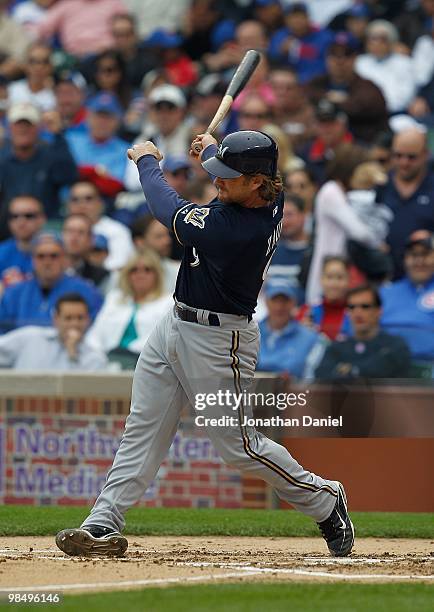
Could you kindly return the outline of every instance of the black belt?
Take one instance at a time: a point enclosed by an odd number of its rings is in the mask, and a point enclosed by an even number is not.
[[[178,317],[182,320],[188,322],[203,324],[203,322],[198,320],[197,311],[195,311],[183,308],[176,304],[175,309]],[[220,326],[220,319],[216,313],[209,312],[207,316],[208,324],[211,326]]]

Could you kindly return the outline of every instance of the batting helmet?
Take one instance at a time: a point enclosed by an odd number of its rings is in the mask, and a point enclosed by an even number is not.
[[[275,178],[277,170],[278,149],[274,140],[263,132],[246,130],[230,134],[223,139],[215,156],[202,163],[205,170],[214,176],[225,179],[235,178],[244,175],[262,174]]]

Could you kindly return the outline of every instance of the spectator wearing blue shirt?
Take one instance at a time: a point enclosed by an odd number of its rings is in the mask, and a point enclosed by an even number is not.
[[[32,196],[21,195],[15,198],[9,203],[8,216],[8,223],[12,237],[0,243],[0,283],[2,290],[11,285],[22,281],[31,276],[32,269],[31,242],[34,237],[41,229],[45,223],[46,219],[42,203]]]
[[[269,48],[269,55],[273,60],[290,65],[295,69],[302,84],[317,76],[325,74],[326,70],[325,58],[327,49],[333,39],[333,35],[330,30],[317,28],[310,21],[306,4],[302,2],[294,2],[285,8],[285,27],[278,29],[271,38]]]
[[[390,225],[387,241],[390,246],[394,267],[394,275],[395,279],[403,277],[403,268],[402,264],[406,240],[412,232],[421,229],[434,233],[434,174],[429,165],[429,154],[426,133],[422,127],[407,129],[395,135],[392,144],[392,156],[393,168],[388,181],[384,186],[378,189],[377,196],[377,201],[386,205],[392,210],[394,217]]]
[[[284,372],[296,378],[309,378],[322,356],[324,349],[324,341],[318,333],[305,327],[294,318],[297,302],[297,293],[296,288],[290,281],[280,278],[272,278],[267,281],[265,291],[268,314],[264,320],[259,323],[260,335],[260,346],[257,369],[261,371]]]
[[[405,277],[389,285],[382,287],[381,292],[383,304],[383,312],[381,320],[381,325],[384,330],[392,334],[401,336],[409,346],[413,361],[434,363],[434,236],[427,231],[422,230],[412,233],[406,245],[404,260]]]
[[[108,196],[113,196],[123,189],[123,184],[127,161],[126,152],[130,144],[116,136],[122,117],[122,109],[118,100],[113,94],[106,92],[99,92],[88,102],[87,131],[69,131],[66,136],[69,146],[80,171],[80,175],[94,181],[103,195]]]
[[[70,276],[65,273],[67,262],[63,245],[60,238],[51,232],[44,232],[37,235],[32,242],[32,258],[34,277],[7,288],[0,303],[0,324],[2,332],[28,325],[38,325],[45,326],[51,324],[54,305],[61,295],[72,292],[79,293],[87,302],[91,318],[94,318],[102,303],[102,297],[92,284],[76,276]]]
[[[56,130],[62,127],[54,124],[49,128],[53,131],[52,142],[48,143],[40,140],[41,117],[38,109],[30,103],[16,103],[9,109],[7,116],[10,133],[10,139],[0,150],[0,240],[10,236],[6,222],[7,212],[7,205],[13,197],[22,194],[30,194],[42,201],[48,218],[59,218],[59,194],[62,188],[74,182],[77,177],[77,169],[66,142],[62,135]]]

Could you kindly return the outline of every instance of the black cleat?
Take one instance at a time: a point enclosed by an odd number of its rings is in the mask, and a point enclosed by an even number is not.
[[[66,529],[59,532],[56,536],[55,540],[58,548],[70,556],[114,556],[118,557],[123,556],[128,546],[128,540],[118,532],[108,528],[96,525],[88,525],[90,526],[74,529]]]
[[[331,555],[338,557],[346,556],[350,554],[354,543],[354,528],[349,516],[347,506],[347,501],[344,489],[342,483],[336,482],[338,486],[338,496],[333,510],[330,516],[324,521],[318,524],[321,532],[326,542]]]

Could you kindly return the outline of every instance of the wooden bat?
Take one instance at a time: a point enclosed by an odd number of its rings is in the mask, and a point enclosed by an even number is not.
[[[247,51],[232,78],[228,86],[224,96],[218,108],[205,133],[211,134],[218,126],[227,114],[231,107],[234,100],[246,85],[257,66],[261,58],[260,52],[254,50]],[[195,145],[194,150],[198,155],[201,151],[201,145]]]

